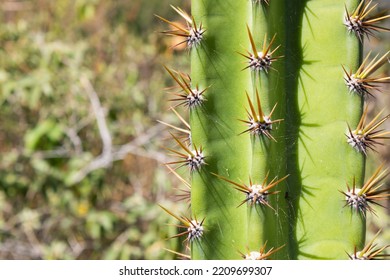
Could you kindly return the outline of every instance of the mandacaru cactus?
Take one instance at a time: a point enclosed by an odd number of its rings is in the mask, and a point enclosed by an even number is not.
[[[158,16],[167,26],[165,34],[182,38],[179,44],[185,44],[191,59],[191,75],[165,67],[177,87],[172,97],[173,107],[186,106],[189,113],[189,123],[172,108],[186,128],[181,128],[166,124],[177,131],[172,136],[177,148],[169,149],[177,159],[167,163],[170,169],[187,187],[181,195],[190,205],[191,214],[187,215],[174,213],[162,206],[164,210],[179,222],[177,236],[185,236],[192,259],[370,259],[383,258],[386,247],[376,248],[372,241],[365,242],[366,216],[374,214],[381,201],[389,198],[389,192],[382,184],[388,172],[382,165],[365,179],[365,160],[390,134],[381,127],[390,115],[383,115],[383,110],[371,120],[368,115],[366,104],[381,92],[382,84],[390,82],[390,78],[379,74],[379,68],[388,63],[390,53],[362,55],[363,42],[381,31],[390,31],[382,25],[390,16],[377,11],[377,3],[365,0],[223,0],[192,0],[192,15],[176,7],[172,7],[183,19],[183,23],[174,22]],[[189,180],[175,172],[176,168],[188,168]]]

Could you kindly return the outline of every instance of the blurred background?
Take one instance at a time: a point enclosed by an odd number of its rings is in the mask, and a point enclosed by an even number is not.
[[[169,160],[165,149],[169,140],[168,129],[157,120],[180,126],[180,120],[169,111],[168,96],[164,88],[173,84],[161,65],[165,64],[185,72],[189,72],[189,55],[182,47],[171,49],[176,40],[158,33],[169,28],[154,17],[154,13],[172,20],[179,20],[178,15],[169,7],[170,3],[190,12],[190,1],[168,0],[0,0],[0,259],[172,259],[176,256],[163,248],[180,251],[182,242],[175,239],[165,240],[176,233],[176,228],[166,225],[174,221],[158,207],[158,203],[176,211],[186,211],[186,203],[177,203],[177,188],[183,185],[162,165]],[[376,208],[378,217],[373,220],[369,214],[369,236],[379,228],[383,228],[379,244],[390,241],[389,220],[386,208]],[[379,161],[389,161],[390,151],[385,145],[368,165],[369,176]],[[370,47],[382,52],[390,49],[389,37],[382,37],[380,46],[377,39],[370,40]],[[383,107],[390,114],[388,93],[376,97],[376,113]],[[390,129],[388,121],[384,126]]]

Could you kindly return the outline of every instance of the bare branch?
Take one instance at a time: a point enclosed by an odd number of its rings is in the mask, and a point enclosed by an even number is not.
[[[146,153],[141,151],[139,147],[149,142],[158,135],[160,135],[164,129],[164,125],[158,124],[149,129],[145,132],[130,142],[119,147],[114,151],[113,156],[115,160],[120,160],[124,158],[127,154],[131,153],[135,153],[144,156],[146,155]],[[159,161],[159,157],[161,158],[160,156],[156,157],[154,154],[152,157]],[[165,162],[166,158],[164,155],[164,160]],[[147,156],[145,157],[149,157],[151,156]]]
[[[154,126],[128,143],[117,147],[113,147],[112,142],[112,137],[107,125],[103,108],[101,105],[98,95],[93,88],[90,82],[86,77],[82,77],[80,80],[82,86],[88,95],[96,120],[101,140],[102,140],[103,146],[102,153],[74,174],[68,183],[71,185],[79,183],[82,180],[90,173],[95,170],[109,167],[115,161],[124,159],[130,153],[144,157],[150,158],[160,162],[166,162],[167,159],[165,155],[156,151],[149,152],[141,147],[149,142],[164,130],[164,126],[160,124]]]
[[[91,103],[94,114],[97,122],[98,128],[103,144],[103,148],[101,156],[106,160],[111,160],[112,138],[106,122],[104,109],[101,105],[100,100],[97,94],[89,80],[84,76],[80,78],[80,80],[82,86],[85,90]]]
[[[100,100],[97,94],[89,80],[84,76],[80,78],[80,82],[82,86],[86,92],[91,103],[92,109],[95,116],[98,127],[99,132],[103,145],[102,153],[83,168],[73,175],[70,184],[75,184],[81,181],[88,174],[93,171],[97,169],[104,168],[110,166],[113,160],[112,153],[112,138],[106,122],[105,116],[104,109],[101,105]]]

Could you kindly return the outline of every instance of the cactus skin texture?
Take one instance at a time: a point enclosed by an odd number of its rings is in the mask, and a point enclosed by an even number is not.
[[[289,158],[289,169],[294,187],[290,195],[295,209],[296,223],[294,232],[297,243],[297,259],[346,259],[345,252],[353,250],[353,245],[362,246],[364,242],[365,230],[365,219],[360,215],[356,215],[343,205],[343,197],[337,194],[339,189],[344,187],[347,182],[352,182],[353,178],[358,182],[363,183],[364,167],[364,156],[351,149],[345,142],[346,123],[358,124],[362,110],[362,100],[359,96],[349,94],[343,79],[341,64],[349,65],[354,69],[358,68],[360,55],[359,41],[354,34],[349,34],[340,22],[345,15],[345,4],[348,10],[356,6],[358,1],[320,0],[322,1],[308,1],[301,10],[302,28],[293,34],[297,38],[288,38],[287,49],[291,45],[298,49],[300,56],[293,80],[289,80],[293,92],[287,93],[295,99],[290,109],[295,111],[292,119],[287,118],[288,127],[293,127],[297,136],[297,140],[291,150],[297,153]]]
[[[242,59],[236,52],[240,45],[245,46],[249,45],[247,35],[244,31],[246,20],[251,18],[251,4],[247,1],[192,1],[192,15],[206,27],[205,39],[199,48],[191,50],[191,76],[194,82],[204,86],[210,86],[204,106],[190,112],[190,121],[193,142],[202,144],[205,148],[207,170],[192,174],[192,182],[191,205],[193,213],[200,216],[206,216],[205,228],[208,232],[201,241],[192,244],[191,253],[193,259],[235,259],[239,257],[237,250],[245,248],[248,231],[247,210],[245,206],[237,207],[244,197],[227,183],[209,173],[212,172],[236,180],[248,181],[251,161],[251,153],[250,138],[238,134],[246,128],[237,119],[246,116],[245,108],[246,104],[245,92],[251,82],[249,71],[239,71],[243,68]]]
[[[167,164],[189,165],[191,181],[191,222],[201,221],[202,231],[198,238],[188,238],[192,259],[362,259],[377,258],[386,246],[366,257],[358,250],[371,250],[372,242],[365,246],[366,216],[376,211],[366,204],[390,198],[381,185],[388,172],[381,167],[365,181],[365,161],[378,142],[388,139],[389,132],[376,129],[390,117],[375,117],[371,124],[363,107],[367,99],[372,98],[372,91],[379,91],[378,84],[389,81],[389,77],[368,77],[388,60],[388,54],[362,60],[363,41],[377,31],[388,31],[379,24],[390,17],[382,14],[376,18],[363,12],[375,6],[371,1],[349,0],[276,0],[262,1],[240,0],[192,0],[191,16],[184,15],[182,10],[174,8],[185,19],[188,28],[202,32],[199,41],[193,33],[179,28],[181,33],[187,34],[191,65],[190,83],[183,74],[165,68],[183,90],[185,103],[187,94],[204,90],[201,102],[195,106],[188,106],[191,141],[182,142],[174,135],[174,141],[179,147],[180,152],[172,151],[182,159]],[[358,130],[366,125],[371,140],[369,150],[359,150]],[[187,233],[193,231],[190,218],[182,218],[163,208],[168,213],[188,226]],[[363,16],[364,29],[356,25],[355,17]],[[165,23],[172,23],[160,17]]]

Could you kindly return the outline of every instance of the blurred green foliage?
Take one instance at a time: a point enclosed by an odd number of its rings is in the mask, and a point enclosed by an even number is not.
[[[163,90],[169,80],[160,65],[172,59],[183,69],[188,68],[186,55],[176,56],[176,51],[169,48],[171,42],[157,33],[165,27],[153,16],[155,12],[167,17],[175,17],[168,4],[177,4],[183,1],[161,0],[55,0],[8,0],[0,2],[0,234],[0,259],[170,259],[175,257],[162,248],[174,249],[181,244],[174,240],[166,241],[166,237],[174,234],[175,228],[165,226],[171,220],[158,207],[158,203],[171,204],[172,187],[176,184],[162,166],[165,154],[161,152],[161,146],[165,146],[163,128],[155,122],[158,118],[174,123],[178,121],[169,115],[166,94]],[[131,144],[132,148],[102,168],[81,173],[79,181],[73,178],[100,156],[104,147],[97,121],[82,79],[89,81],[97,95],[105,114],[105,119],[112,138],[112,149]]]

